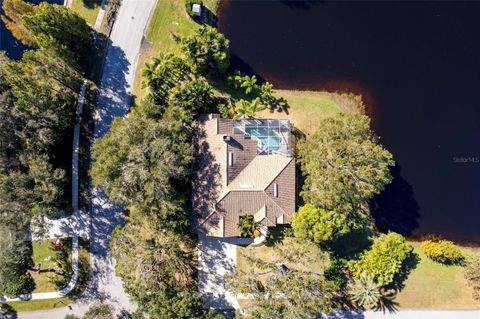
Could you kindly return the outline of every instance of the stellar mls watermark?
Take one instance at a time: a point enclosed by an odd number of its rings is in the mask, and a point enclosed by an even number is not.
[[[453,157],[453,163],[467,164],[471,164],[471,163],[475,164],[479,164],[480,162],[480,156],[462,156],[458,157]]]

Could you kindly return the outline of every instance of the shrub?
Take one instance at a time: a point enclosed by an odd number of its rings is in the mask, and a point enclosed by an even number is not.
[[[343,272],[345,267],[347,263],[347,260],[343,258],[332,258],[329,267],[325,269],[324,274],[326,279],[333,282],[334,283],[339,287],[343,286],[344,282],[344,274]]]
[[[445,264],[457,264],[462,263],[464,258],[461,251],[453,242],[445,240],[441,240],[437,241],[428,240],[421,243],[421,248],[428,257],[434,261]]]
[[[412,246],[408,244],[404,237],[399,234],[391,232],[387,235],[383,234],[376,238],[371,248],[363,252],[359,259],[349,262],[348,267],[354,277],[359,279],[362,274],[373,277],[374,282],[381,286],[384,286],[392,283],[395,277],[400,271],[404,262],[411,254],[413,250]]]
[[[185,0],[185,8],[187,13],[191,18],[195,18],[196,17],[192,10],[193,3],[194,4],[201,4],[199,5],[203,6],[203,1],[201,0]]]
[[[467,259],[464,271],[464,276],[468,281],[469,285],[473,287],[473,297],[478,300],[480,300],[480,256],[474,256]]]
[[[245,215],[240,217],[238,225],[238,229],[242,237],[252,238],[254,234],[256,228],[256,224],[252,215]]]

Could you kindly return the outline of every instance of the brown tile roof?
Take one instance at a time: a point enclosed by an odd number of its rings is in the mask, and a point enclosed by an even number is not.
[[[196,158],[193,169],[192,212],[192,230],[206,233],[210,235],[224,237],[239,236],[238,227],[239,217],[243,215],[253,215],[256,221],[265,226],[274,226],[281,223],[290,223],[291,216],[295,210],[295,162],[293,158],[281,155],[258,155],[257,150],[258,142],[256,138],[245,136],[241,134],[233,134],[233,121],[219,118],[215,115],[203,115],[198,117],[193,125],[195,129]],[[234,155],[233,166],[228,166],[228,152],[232,152]],[[226,135],[231,136],[231,140],[227,143],[222,138]]]

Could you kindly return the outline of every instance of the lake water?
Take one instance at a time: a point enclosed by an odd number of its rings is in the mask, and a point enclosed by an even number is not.
[[[17,60],[21,58],[22,54],[28,47],[24,46],[21,42],[14,38],[9,30],[5,26],[4,22],[0,19],[0,51],[6,51],[8,57],[12,58]],[[48,0],[49,3],[63,4],[63,0]],[[0,15],[4,14],[2,7],[3,4],[3,0],[0,0]],[[43,1],[41,0],[31,0],[27,2],[38,4]]]
[[[382,137],[382,142],[394,155],[398,166],[393,170],[395,180],[374,202],[373,213],[380,228],[395,230],[404,234],[419,235],[433,233],[455,240],[480,244],[480,2],[340,2],[232,1],[222,1],[219,8],[219,29],[230,39],[234,66],[253,71],[279,88],[351,91],[362,94],[368,104],[374,130]]]

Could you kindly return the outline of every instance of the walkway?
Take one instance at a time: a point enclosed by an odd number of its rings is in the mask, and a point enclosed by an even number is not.
[[[211,308],[225,310],[238,309],[239,305],[236,299],[231,293],[226,290],[225,285],[224,275],[233,272],[236,266],[236,258],[237,246],[226,239],[216,237],[212,237],[199,234],[198,254],[199,284],[199,290],[204,298],[206,308]]]

